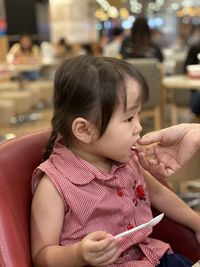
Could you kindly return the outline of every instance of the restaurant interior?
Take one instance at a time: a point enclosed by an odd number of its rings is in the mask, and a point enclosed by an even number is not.
[[[149,89],[149,98],[141,112],[142,135],[150,132],[181,123],[200,123],[200,83],[200,0],[27,0],[0,0],[0,146],[21,138],[41,132],[48,132],[51,126],[51,120],[53,113],[54,79],[56,71],[63,61],[74,56],[90,54],[98,57],[111,56],[130,62],[146,79]],[[200,150],[192,158],[181,170],[167,178],[167,182],[174,191],[195,211],[200,212]],[[125,56],[122,51],[124,40],[130,39],[135,21],[142,17],[147,21],[151,36],[151,43],[158,48],[161,58],[150,56]],[[21,54],[19,48],[24,37],[24,43],[31,42],[32,57],[20,59]],[[196,55],[196,62],[187,61],[191,48],[198,44],[199,51]],[[0,267],[15,267],[12,265],[2,265],[0,260]],[[25,157],[29,157],[33,151],[27,151]],[[30,267],[32,265],[14,265],[16,266]],[[121,31],[115,35],[116,29]],[[16,173],[19,166],[16,165]]]

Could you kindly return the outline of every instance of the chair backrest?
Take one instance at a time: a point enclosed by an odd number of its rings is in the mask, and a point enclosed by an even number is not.
[[[0,267],[32,267],[32,264],[30,252],[30,231],[29,227],[30,217],[30,209],[32,197],[31,188],[31,178],[33,170],[38,166],[42,160],[43,151],[48,137],[49,131],[42,131],[42,132],[11,140],[0,145],[0,240]]]
[[[143,76],[146,80],[149,87],[149,98],[147,102],[144,106],[144,109],[147,109],[156,108],[154,107],[160,105],[160,99],[161,81],[161,77],[158,60],[153,58],[139,58],[137,59],[127,59],[126,61],[132,64]]]
[[[147,102],[143,105],[141,114],[141,118],[143,121],[145,126],[145,119],[153,119],[153,129],[151,130],[157,130],[161,128],[162,120],[161,122],[161,117],[162,107],[160,99],[161,91],[161,72],[160,65],[157,59],[153,58],[139,58],[135,59],[128,59],[126,60],[130,63],[142,74],[146,81],[148,85],[149,89],[149,98]]]
[[[41,163],[43,151],[49,135],[49,131],[44,131],[11,140],[0,145],[0,239],[0,267],[33,267],[32,265],[30,249],[30,212],[32,196],[31,189],[31,181],[32,173],[37,166]],[[195,239],[193,232],[165,217],[154,229],[153,237],[169,242],[172,246],[175,252],[179,252],[194,261],[200,260],[200,248]]]
[[[182,89],[183,90],[179,89],[181,90],[175,90],[173,94],[173,101],[177,107],[185,107],[189,109],[190,105],[191,92],[190,90]],[[185,58],[181,59],[177,59],[176,61],[174,73],[177,74],[183,74],[185,73],[184,66],[185,62]]]

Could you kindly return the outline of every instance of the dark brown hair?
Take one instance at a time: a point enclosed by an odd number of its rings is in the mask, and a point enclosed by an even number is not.
[[[97,57],[86,55],[82,55],[68,59],[59,67],[55,75],[54,86],[54,112],[52,120],[52,131],[44,155],[44,160],[48,158],[52,151],[55,141],[58,136],[62,136],[65,144],[68,145],[72,136],[71,126],[73,121],[76,117],[82,117],[95,123],[99,129],[100,137],[104,132],[115,109],[119,99],[119,93],[123,96],[125,105],[126,108],[126,78],[131,77],[139,83],[141,92],[141,101],[144,102],[148,99],[148,90],[147,85],[143,78],[134,68],[130,63],[118,59],[106,57]]]
[[[141,47],[145,46],[149,46],[152,44],[151,41],[151,31],[148,25],[147,19],[143,17],[137,17],[132,27],[131,31],[132,41],[135,48],[136,49],[141,49]]]

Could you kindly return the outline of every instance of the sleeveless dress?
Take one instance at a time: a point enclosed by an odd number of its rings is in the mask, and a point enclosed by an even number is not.
[[[63,226],[60,238],[60,246],[69,245],[78,242],[91,232],[102,230],[114,235],[118,234],[150,220],[152,216],[147,188],[141,173],[136,157],[134,157],[126,164],[121,164],[117,163],[113,164],[111,172],[107,173],[99,170],[88,162],[76,156],[67,148],[57,141],[50,158],[41,164],[35,171],[33,175],[33,191],[35,191],[38,183],[44,174],[47,175],[57,190],[65,206],[65,213]],[[120,249],[121,255],[114,264],[108,266],[113,267],[152,267],[158,265],[162,256],[166,253],[172,253],[169,244],[148,237],[152,233],[152,228],[145,228],[123,238],[120,244]]]

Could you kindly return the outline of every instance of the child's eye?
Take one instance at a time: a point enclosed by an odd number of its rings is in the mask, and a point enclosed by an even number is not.
[[[132,121],[134,117],[132,116],[128,118],[127,121],[130,122]]]

